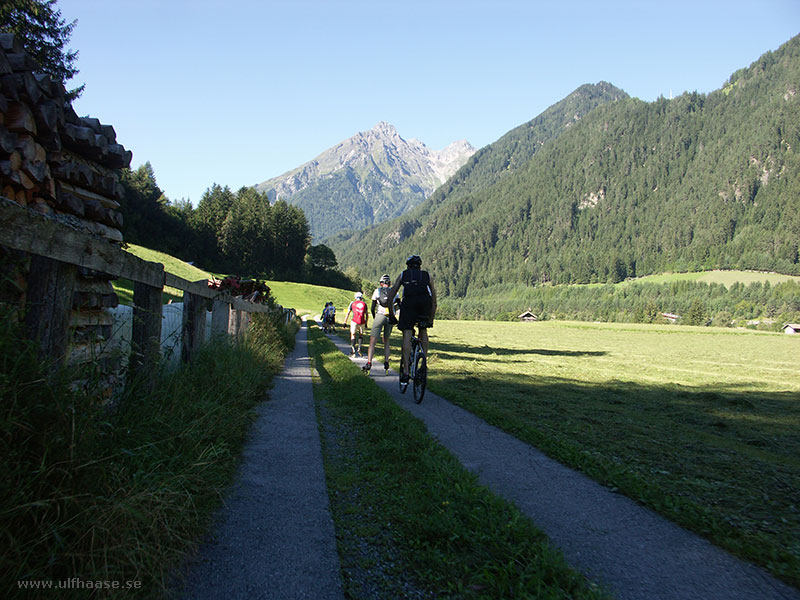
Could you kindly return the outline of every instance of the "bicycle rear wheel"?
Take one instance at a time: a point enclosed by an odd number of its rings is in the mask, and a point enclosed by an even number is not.
[[[419,345],[415,353],[414,360],[415,367],[414,371],[413,390],[415,402],[419,404],[422,400],[425,393],[427,382],[427,372],[426,357],[424,352]]]

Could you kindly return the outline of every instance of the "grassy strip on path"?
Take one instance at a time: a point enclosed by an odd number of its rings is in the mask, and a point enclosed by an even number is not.
[[[332,344],[316,326],[311,326],[309,333],[312,362],[315,368],[314,388],[325,462],[325,466],[347,598],[605,598],[609,597],[568,567],[560,552],[551,547],[547,539],[512,504],[493,495],[447,451],[427,434],[424,425],[400,407]]]
[[[733,553],[762,566],[792,585],[800,586],[800,383],[797,379],[797,358],[800,354],[800,340],[790,336],[712,328],[556,322],[528,324],[439,321],[432,330],[429,383],[431,390],[570,466],[648,506]]]

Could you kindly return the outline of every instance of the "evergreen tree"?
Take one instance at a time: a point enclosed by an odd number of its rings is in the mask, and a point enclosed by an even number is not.
[[[192,216],[191,225],[197,235],[198,253],[197,259],[213,270],[224,270],[222,252],[220,245],[220,235],[229,211],[234,202],[234,195],[227,186],[223,187],[215,183],[204,192]]]
[[[171,254],[184,260],[196,260],[197,243],[191,224],[191,204],[187,202],[172,204],[158,186],[152,165],[147,162],[135,170],[125,169],[121,171],[121,182],[125,191],[120,207],[123,217],[122,233],[126,241]]]
[[[27,52],[39,65],[44,72],[49,74],[64,85],[79,72],[75,66],[79,52],[66,49],[77,20],[66,23],[56,5],[57,0],[4,0],[0,5],[0,32],[13,33],[22,44]],[[86,85],[82,85],[68,92],[68,100],[74,100],[80,96]]]

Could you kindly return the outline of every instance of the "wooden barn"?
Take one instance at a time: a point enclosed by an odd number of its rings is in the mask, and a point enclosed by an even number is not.
[[[534,322],[538,320],[536,315],[531,312],[531,310],[527,310],[517,317],[522,322]]]

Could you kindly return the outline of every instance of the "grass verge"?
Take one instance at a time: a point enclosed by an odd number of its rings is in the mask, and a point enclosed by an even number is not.
[[[333,517],[335,524],[347,598],[606,598],[603,592],[570,569],[559,552],[551,547],[546,537],[511,504],[489,493],[454,457],[428,435],[422,423],[399,407],[328,340],[315,325],[309,331],[312,360],[317,372],[314,388]]]
[[[761,565],[788,583],[800,588],[800,506],[796,490],[800,489],[800,390],[795,378],[798,341],[787,336],[708,328],[574,323],[492,324],[441,321],[432,331],[430,389],[562,462],[623,493],[742,558]]]
[[[59,589],[58,598],[87,598],[86,582],[139,582],[127,593],[128,597],[154,598],[164,594],[170,573],[196,546],[233,475],[249,425],[271,377],[280,370],[291,334],[282,332],[266,318],[256,316],[245,344],[220,344],[202,349],[191,363],[168,375],[152,375],[156,380],[151,393],[142,385],[131,384],[114,412],[99,406],[69,386],[75,374],[48,370],[38,358],[32,345],[21,343],[18,330],[6,319],[0,329],[0,391],[2,402],[0,480],[4,481],[0,503],[3,522],[0,586],[6,598],[52,597],[53,589],[21,589],[19,581],[63,582],[77,578],[85,583],[83,589]]]

